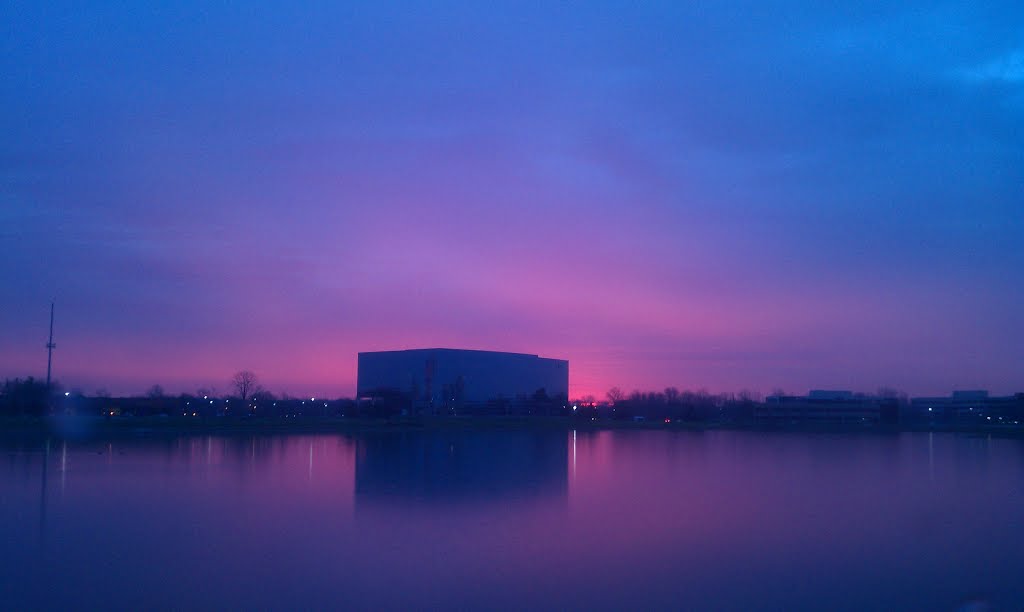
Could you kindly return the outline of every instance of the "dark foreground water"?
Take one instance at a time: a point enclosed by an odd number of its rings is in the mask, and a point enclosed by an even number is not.
[[[664,432],[448,431],[354,435],[292,436],[158,437],[70,442],[35,440],[0,440],[0,606],[4,609],[474,608],[667,609],[953,609],[986,603],[996,609],[1020,609],[1024,603],[1024,441],[947,434],[857,435]]]

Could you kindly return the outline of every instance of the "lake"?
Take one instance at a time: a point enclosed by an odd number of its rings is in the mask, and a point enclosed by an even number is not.
[[[5,609],[212,609],[408,608],[817,610],[1021,608],[1024,593],[1024,440],[934,433],[868,434],[643,431],[439,430],[327,435],[142,436],[67,442],[42,438],[0,438],[0,604]]]

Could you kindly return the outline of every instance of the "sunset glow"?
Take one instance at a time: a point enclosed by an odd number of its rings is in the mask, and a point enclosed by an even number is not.
[[[1021,8],[854,5],[781,11],[754,3],[730,7],[669,3],[647,8],[599,3],[517,10],[515,20],[477,2],[362,7],[176,3],[123,11],[112,6],[29,2],[9,6],[0,84],[0,234],[3,247],[0,370],[4,376],[43,376],[49,301],[57,302],[55,377],[67,387],[135,394],[158,382],[171,392],[221,388],[238,368],[254,370],[268,389],[303,397],[352,395],[357,352],[437,346],[535,353],[569,360],[571,397],[672,386],[717,391],[892,387],[918,394],[944,394],[954,387],[1020,392],[1024,365],[1023,163],[1024,80],[1019,72]]]

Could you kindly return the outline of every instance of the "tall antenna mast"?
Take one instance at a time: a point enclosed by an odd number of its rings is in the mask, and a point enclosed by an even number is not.
[[[46,346],[48,350],[47,376],[46,383],[47,390],[49,391],[51,383],[52,355],[52,350],[57,347],[53,341],[54,309],[54,301],[51,301],[50,325],[49,332],[49,340]]]

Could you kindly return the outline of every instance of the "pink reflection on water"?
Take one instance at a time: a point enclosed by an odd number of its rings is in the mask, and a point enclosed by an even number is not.
[[[938,435],[818,435],[644,431],[525,431],[386,432],[344,436],[255,436],[122,439],[44,446],[41,441],[6,444],[0,471],[0,525],[11,556],[22,560],[4,573],[12,607],[55,607],[101,601],[114,607],[318,607],[623,608],[951,608],[973,596],[1012,603],[1024,594],[1015,576],[1024,563],[1019,516],[1024,509],[1024,447],[1020,441]],[[61,575],[61,590],[49,589],[52,574]]]

